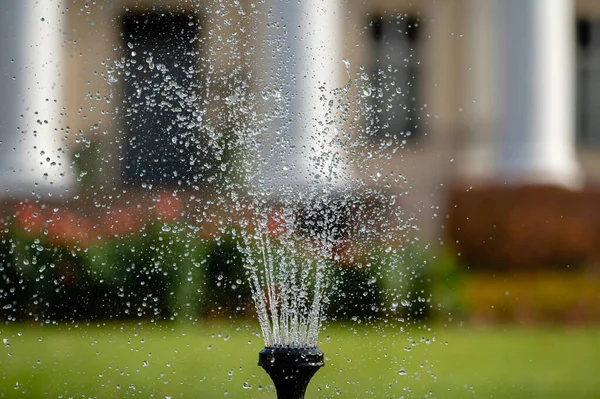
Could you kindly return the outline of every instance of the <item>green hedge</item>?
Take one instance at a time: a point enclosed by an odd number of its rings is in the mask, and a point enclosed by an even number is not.
[[[1,294],[4,305],[2,311],[6,317],[92,318],[99,317],[141,316],[163,318],[192,317],[200,311],[205,295],[205,271],[202,265],[208,254],[208,245],[176,223],[163,223],[156,221],[147,225],[140,231],[119,238],[96,242],[88,247],[51,244],[46,236],[25,234],[14,225],[10,226],[0,238],[0,271],[2,279]]]
[[[160,220],[155,218],[148,221],[139,228],[93,240],[89,239],[84,222],[71,220],[64,230],[69,233],[52,234],[42,228],[25,228],[15,219],[9,220],[0,234],[0,317],[6,319],[26,319],[63,320],[109,318],[193,319],[206,316],[226,317],[243,315],[254,312],[247,273],[244,267],[239,238],[232,232],[202,238],[189,225],[177,220]],[[373,320],[382,317],[408,316],[418,318],[429,315],[431,307],[431,265],[435,263],[435,250],[407,246],[390,252],[372,250],[369,261],[331,263],[328,270],[330,289],[325,297],[328,318]],[[36,227],[29,219],[26,225]]]

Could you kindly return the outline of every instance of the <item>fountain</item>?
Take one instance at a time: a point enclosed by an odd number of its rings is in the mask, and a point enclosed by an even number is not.
[[[124,289],[103,293],[113,302],[127,304],[126,314],[153,319],[190,317],[189,303],[203,261],[192,259],[210,253],[206,240],[219,241],[230,230],[241,257],[246,279],[235,283],[249,285],[265,346],[259,354],[259,364],[272,379],[279,399],[302,399],[312,377],[325,363],[318,335],[327,316],[330,295],[346,275],[368,274],[359,296],[368,298],[383,268],[374,261],[373,247],[387,254],[398,252],[416,227],[400,207],[397,194],[387,192],[393,184],[406,185],[404,175],[384,172],[386,161],[405,144],[401,136],[374,141],[379,117],[371,99],[382,95],[376,88],[394,81],[379,73],[377,82],[361,67],[355,69],[343,55],[342,5],[337,2],[314,0],[284,2],[269,0],[256,9],[237,2],[216,2],[202,9],[198,4],[187,11],[168,12],[124,10],[122,56],[105,65],[109,95],[89,100],[115,102],[117,87],[123,84],[124,100],[114,119],[121,118],[123,131],[116,141],[125,153],[122,168],[124,189],[117,196],[125,205],[111,207],[112,193],[104,203],[92,197],[100,229],[75,212],[65,213],[28,203],[21,204],[17,221],[33,232],[16,251],[10,262],[34,265],[40,260],[35,255],[29,260],[27,251],[59,241],[71,258],[93,265],[84,271],[103,284],[129,278],[108,272],[106,266],[118,258],[128,265],[126,271],[140,277],[138,289],[147,296],[138,301],[125,299]],[[244,33],[248,28],[260,44],[247,45],[233,32],[227,40],[220,30],[234,30],[229,14],[234,11],[242,16]],[[386,300],[371,303],[363,313],[396,312],[398,299]],[[78,228],[73,232],[52,234],[58,220],[69,220]],[[185,298],[173,306],[153,295],[152,290],[166,290],[171,297]],[[39,216],[40,223],[51,230],[40,240],[35,220]],[[208,21],[204,39],[199,40],[200,15]],[[91,144],[82,132],[76,143],[83,142],[81,153]],[[71,269],[60,257],[51,267]],[[85,193],[75,194],[69,206],[75,207]],[[200,200],[203,189],[211,194],[202,206]],[[157,194],[155,187],[169,186],[171,191]],[[229,69],[222,74],[213,67],[220,63]],[[153,47],[159,44],[173,51],[162,53]],[[179,157],[188,157],[189,164],[179,165]],[[201,41],[202,52],[196,49],[195,41]],[[216,227],[210,234],[205,232],[206,226]],[[48,281],[44,274],[35,283]],[[153,115],[165,123],[153,123]],[[138,223],[153,217],[151,224]],[[132,232],[142,231],[139,240]],[[120,238],[125,243],[112,246]]]
[[[517,328],[451,331],[463,314],[481,319],[564,315],[570,323],[600,314],[593,264],[596,260],[593,198],[553,188],[520,191],[457,187],[465,175],[479,186],[489,177],[505,183],[569,183],[577,173],[570,121],[574,44],[578,43],[582,83],[596,81],[594,58],[599,52],[600,2],[578,0],[534,1],[451,0],[445,1],[253,0],[6,0],[0,8],[0,360],[0,397],[140,397],[163,398],[200,397],[304,398],[359,397],[600,397],[592,372],[598,368],[595,331],[569,328],[569,334],[527,332],[519,345]],[[548,258],[553,278],[530,284],[511,274],[510,262],[524,263],[515,273],[543,274],[536,258]],[[443,263],[448,247],[458,249],[448,262],[472,262],[498,267],[487,277]],[[525,250],[539,233],[552,248],[545,252]],[[495,203],[519,207],[503,224]],[[428,237],[446,247],[430,251],[417,237]],[[436,311],[436,332],[421,321]],[[583,111],[594,102],[584,83]],[[455,305],[452,310],[433,302],[434,297]],[[571,197],[587,206],[566,207]],[[584,149],[589,169],[594,149]],[[555,210],[544,198],[556,195]],[[524,202],[541,211],[527,214]],[[583,123],[598,119],[582,112]],[[563,283],[563,272],[571,274],[571,284]]]

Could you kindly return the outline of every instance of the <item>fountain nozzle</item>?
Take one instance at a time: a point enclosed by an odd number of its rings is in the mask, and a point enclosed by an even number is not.
[[[277,399],[304,399],[306,389],[311,379],[318,370],[324,365],[323,356],[323,352],[317,348],[266,347],[259,354],[259,360],[258,365],[264,368],[273,381],[277,391]]]

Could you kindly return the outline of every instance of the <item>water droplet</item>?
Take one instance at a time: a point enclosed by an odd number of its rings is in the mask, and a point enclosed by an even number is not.
[[[111,74],[111,75],[108,76],[107,81],[109,85],[115,84],[119,81],[117,77]]]

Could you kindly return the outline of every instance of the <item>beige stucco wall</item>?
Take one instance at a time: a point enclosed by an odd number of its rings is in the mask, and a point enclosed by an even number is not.
[[[464,36],[461,32],[461,2],[457,0],[440,2],[424,1],[415,2],[380,0],[369,2],[351,0],[346,4],[345,27],[345,51],[355,73],[359,66],[368,64],[367,42],[363,31],[369,21],[369,16],[378,13],[405,13],[422,18],[423,51],[421,57],[423,72],[420,90],[426,100],[428,117],[421,121],[423,132],[417,143],[410,143],[405,150],[397,152],[383,170],[403,174],[408,178],[408,184],[391,188],[412,193],[406,199],[406,207],[417,213],[430,213],[431,207],[441,202],[442,184],[450,179],[453,167],[451,160],[456,150],[456,139],[464,129],[466,122],[460,108],[464,75],[460,55],[464,50]],[[86,6],[87,2],[79,0],[69,9],[66,47],[68,55],[68,106],[69,124],[74,132],[81,131],[86,138],[104,143],[105,168],[112,171],[106,174],[106,187],[118,187],[119,153],[118,131],[119,126],[114,110],[122,100],[122,77],[112,85],[107,82],[108,72],[123,55],[120,19],[126,8],[135,9],[158,8],[195,11],[202,15],[202,4],[189,1],[121,0]],[[232,66],[227,57],[227,51],[220,51],[211,58],[217,69],[222,68],[225,72]],[[357,175],[368,175],[370,169],[356,169]],[[218,16],[213,13],[208,23],[219,23]],[[249,32],[260,32],[261,27],[250,27]],[[206,47],[216,45],[207,38]],[[227,30],[221,30],[220,35],[228,36]],[[257,60],[241,59],[251,64]],[[428,224],[422,223],[426,230]]]
[[[453,184],[463,183],[458,166],[475,135],[489,134],[474,122],[477,118],[469,102],[473,81],[469,58],[468,22],[472,15],[469,8],[470,0],[432,1],[373,0],[368,2],[349,0],[346,5],[344,36],[346,57],[351,63],[353,73],[359,66],[368,64],[367,39],[363,33],[371,15],[404,13],[421,16],[422,22],[423,51],[420,59],[423,70],[423,77],[420,88],[430,116],[421,122],[424,134],[419,139],[394,155],[384,169],[404,174],[409,180],[407,186],[391,188],[402,191],[408,188],[411,194],[406,198],[406,206],[423,215],[422,220],[431,220],[431,214],[437,212],[434,207],[443,203],[446,190]],[[67,113],[72,131],[82,130],[86,137],[105,142],[107,150],[113,154],[106,159],[116,170],[119,166],[117,133],[118,125],[113,109],[120,104],[122,88],[119,83],[109,85],[106,80],[107,72],[122,55],[123,50],[119,19],[126,7],[142,9],[152,7],[196,11],[201,15],[205,2],[152,0],[117,0],[85,7],[86,1],[78,0],[70,7],[65,45],[68,55]],[[600,150],[580,148],[579,155],[585,174],[592,179],[600,180]],[[593,0],[576,0],[575,5],[578,16],[600,18],[600,2]],[[227,57],[227,51],[216,52],[211,62],[225,71],[232,66]],[[260,63],[242,54],[241,62],[260,67]],[[426,230],[439,225],[438,220],[422,224]],[[233,27],[220,24],[223,29],[220,34],[226,36]],[[261,32],[261,26],[248,26],[248,32]],[[218,23],[217,14],[211,14],[211,20],[203,23]],[[357,170],[358,175],[368,176],[369,169]],[[207,38],[207,48],[218,45]],[[252,36],[253,45],[260,43],[260,38]],[[242,23],[251,24],[251,19],[244,19]]]

